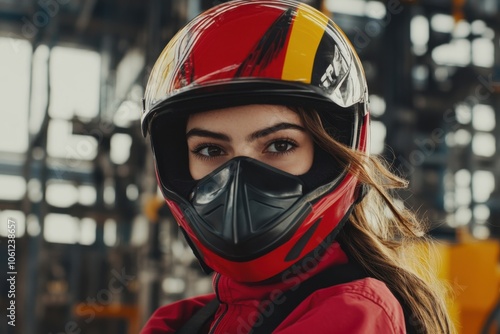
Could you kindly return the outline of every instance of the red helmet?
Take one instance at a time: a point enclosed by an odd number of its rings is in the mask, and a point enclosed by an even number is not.
[[[257,282],[273,277],[306,259],[308,255],[317,255],[327,248],[359,199],[360,185],[355,176],[315,149],[315,160],[308,179],[291,175],[249,158],[236,157],[201,180],[193,180],[189,173],[185,129],[187,117],[192,113],[233,106],[253,104],[276,104],[317,110],[325,128],[335,139],[356,150],[368,151],[368,92],[362,67],[354,49],[342,31],[322,13],[303,3],[284,0],[237,0],[221,4],[197,16],[173,37],[162,52],[153,68],[146,88],[142,121],[143,134],[150,133],[159,185],[173,214],[202,265],[242,282]],[[320,168],[327,178],[315,174]]]

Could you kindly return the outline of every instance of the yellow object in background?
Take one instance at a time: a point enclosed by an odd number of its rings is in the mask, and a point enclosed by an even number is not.
[[[452,286],[454,299],[449,302],[449,310],[459,334],[480,334],[487,318],[495,306],[499,297],[498,257],[500,249],[500,243],[495,240],[487,240],[481,241],[468,238],[464,238],[459,242],[455,243],[445,242],[439,242],[436,246],[440,254],[438,275]]]
[[[147,217],[150,222],[154,222],[154,223],[158,222],[159,216],[159,211],[162,206],[165,205],[165,200],[162,198],[158,196],[151,196],[144,199],[143,204],[143,214]]]

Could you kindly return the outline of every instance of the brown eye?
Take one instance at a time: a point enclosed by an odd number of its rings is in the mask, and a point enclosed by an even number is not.
[[[208,147],[205,149],[207,153],[208,156],[216,156],[221,155],[222,150],[218,147],[212,146],[213,147]]]
[[[225,153],[222,148],[219,147],[214,145],[204,145],[193,150],[193,153],[203,156],[208,157],[214,157],[222,155],[226,154]]]
[[[293,149],[298,146],[296,144],[286,140],[279,140],[272,143],[268,146],[267,151],[273,153],[284,153],[289,151]]]

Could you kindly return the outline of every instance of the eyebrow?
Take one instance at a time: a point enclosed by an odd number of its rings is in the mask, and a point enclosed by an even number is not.
[[[277,124],[254,132],[247,136],[247,141],[252,141],[269,135],[275,132],[287,129],[291,129],[298,130],[304,132],[306,131],[305,128],[299,125],[291,123],[282,122]],[[217,139],[229,142],[231,141],[231,138],[225,134],[219,132],[215,132],[198,128],[193,128],[186,133],[186,139],[195,136]]]
[[[222,133],[205,130],[198,128],[193,128],[186,133],[186,139],[190,139],[189,138],[194,136],[205,137],[222,140],[230,142],[230,137]]]
[[[270,134],[281,130],[290,129],[298,130],[304,132],[306,131],[305,128],[296,124],[283,122],[254,132],[247,137],[247,140],[250,141],[264,137]]]

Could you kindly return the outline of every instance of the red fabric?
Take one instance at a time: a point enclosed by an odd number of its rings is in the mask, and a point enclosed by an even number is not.
[[[359,334],[373,333],[396,334],[405,333],[404,315],[401,306],[383,282],[370,278],[337,285],[316,291],[307,298],[286,318],[274,332],[278,334],[312,333]],[[289,289],[296,289],[302,281],[329,266],[346,262],[347,258],[338,245],[334,244],[327,253],[316,266],[307,268],[308,272],[302,272],[295,268],[284,274],[281,282],[264,285],[249,285],[236,282],[227,277],[216,274],[214,278],[214,288],[221,303],[212,326],[213,333],[247,334],[254,324],[259,324],[265,316],[272,313],[273,309],[286,301],[280,299],[281,293]],[[172,333],[191,317],[192,313],[213,298],[213,294],[188,299],[159,308],[148,321],[140,334],[149,334]]]
[[[153,334],[174,333],[178,329],[198,310],[215,297],[215,294],[207,294],[209,295],[198,296],[194,298],[182,300],[159,308],[154,312],[142,330],[140,334]]]

